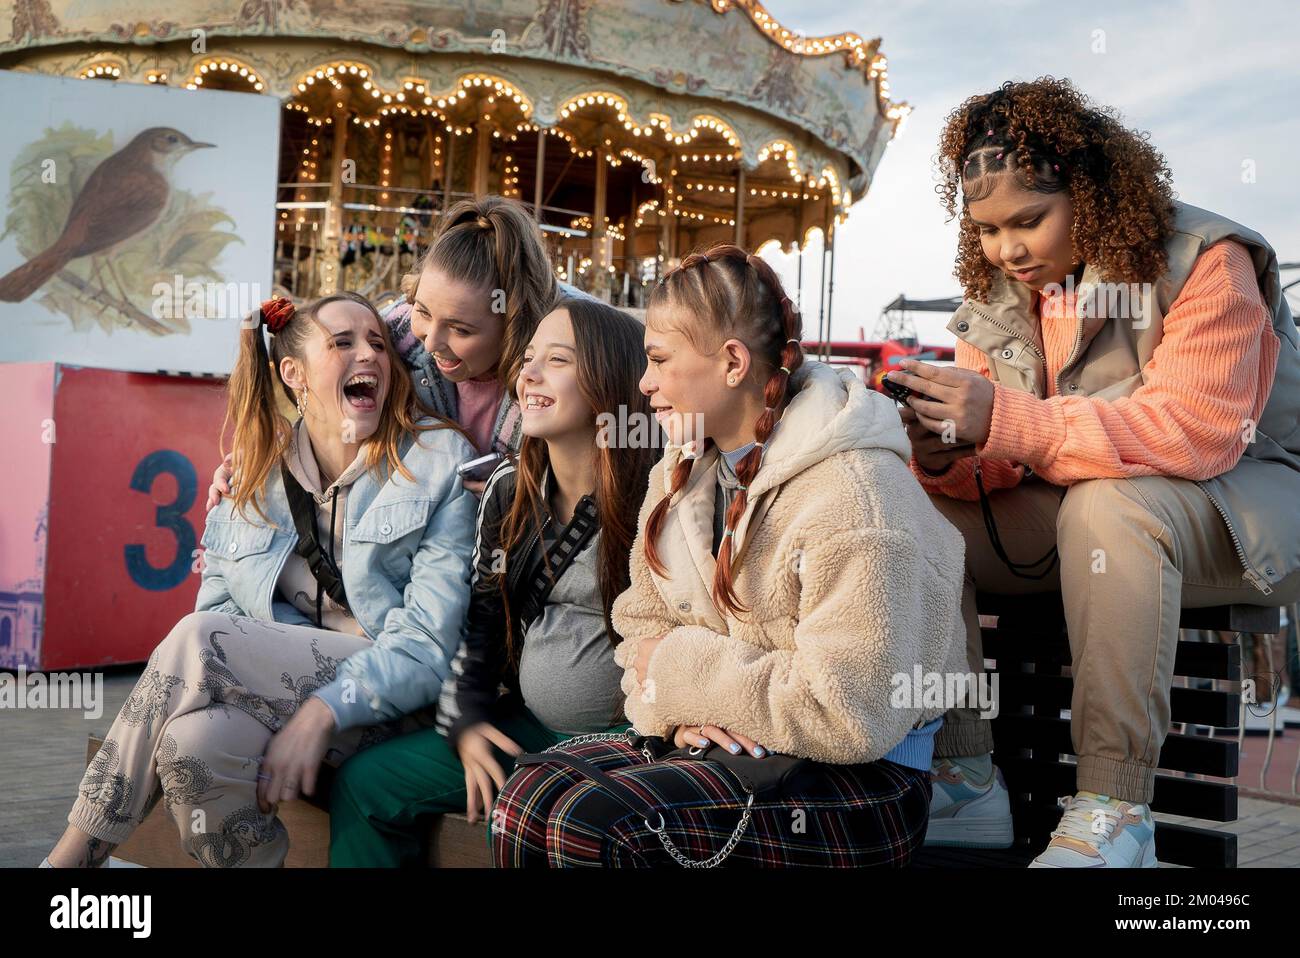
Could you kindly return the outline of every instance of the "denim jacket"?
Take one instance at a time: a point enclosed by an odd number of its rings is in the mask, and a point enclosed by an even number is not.
[[[412,482],[395,473],[382,483],[368,471],[354,481],[346,500],[341,571],[350,609],[372,644],[341,662],[335,680],[316,692],[335,713],[338,730],[392,720],[436,702],[462,638],[469,598],[470,564],[474,545],[477,499],[462,484],[455,467],[476,455],[470,444],[453,429],[436,429],[404,440],[401,459],[416,481]],[[208,515],[202,543],[206,551],[196,611],[217,611],[289,624],[313,626],[313,622],[276,593],[279,576],[298,540],[279,470],[272,469],[261,504],[274,526],[263,523],[250,505],[247,519],[234,512],[232,500],[227,496]]]

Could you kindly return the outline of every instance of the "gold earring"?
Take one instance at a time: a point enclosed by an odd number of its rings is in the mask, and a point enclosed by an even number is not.
[[[735,385],[735,378],[733,377],[728,377],[728,381],[727,379],[729,385]]]
[[[297,409],[301,418],[305,418],[304,399],[307,392],[306,386],[302,391],[297,394],[296,401]]]

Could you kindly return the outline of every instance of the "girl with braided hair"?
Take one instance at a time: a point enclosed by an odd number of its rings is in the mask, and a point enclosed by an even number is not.
[[[941,707],[896,694],[899,676],[961,669],[961,541],[908,472],[909,445],[898,417],[885,397],[865,388],[853,372],[805,360],[800,349],[801,319],[767,262],[725,244],[685,258],[649,298],[645,342],[648,366],[640,384],[669,440],[664,457],[652,470],[630,562],[630,588],[615,601],[611,619],[623,640],[616,652],[632,730],[521,758],[492,810],[495,863],[515,867],[726,865],[742,867],[905,865],[923,838],[930,793],[928,761]]]
[[[1233,604],[1285,606],[1300,594],[1300,343],[1281,285],[1276,255],[1262,235],[1215,213],[1175,201],[1165,160],[1146,140],[1064,81],[1046,77],[969,98],[949,116],[940,144],[945,206],[961,222],[956,272],[967,296],[947,327],[957,336],[956,367],[910,362],[889,377],[913,390],[903,413],[913,444],[915,473],[966,541],[967,582],[963,602],[970,665],[978,670],[983,659],[975,593],[1061,592],[1073,660],[1072,737],[1078,758],[1077,788],[1048,847],[1030,867],[1156,867],[1154,828],[1150,811],[1160,750],[1170,726],[1170,692],[1181,608]],[[994,847],[1013,841],[1007,791],[992,766],[990,722],[957,708],[938,737],[929,843]]]

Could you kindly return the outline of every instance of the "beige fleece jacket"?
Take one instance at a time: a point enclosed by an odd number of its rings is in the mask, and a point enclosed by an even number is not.
[[[713,577],[712,521],[718,454],[715,446],[696,461],[687,484],[672,505],[658,544],[669,577],[654,576],[644,558],[644,525],[650,512],[663,496],[683,449],[671,446],[652,471],[630,563],[631,587],[613,603],[612,623],[623,639],[616,652],[629,720],[644,734],[664,735],[680,724],[710,723],[745,734],[772,751],[845,765],[878,760],[916,725],[939,716],[943,708],[892,707],[893,677],[921,665],[923,672],[966,672],[960,609],[965,544],[956,529],[939,514],[909,470],[910,446],[894,403],[863,386],[852,371],[807,360],[792,379],[792,396],[749,492],[747,509],[736,528],[733,582],[749,614],[722,616],[708,594]],[[634,663],[640,641],[667,634],[650,658],[645,685],[637,681]]]

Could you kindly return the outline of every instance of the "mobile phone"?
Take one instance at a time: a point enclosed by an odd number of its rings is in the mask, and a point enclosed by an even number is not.
[[[504,457],[500,452],[495,452],[460,464],[457,468],[457,473],[463,480],[480,481],[489,477],[496,466]]]
[[[899,403],[905,403],[908,398],[914,394],[926,398],[925,394],[917,393],[907,386],[896,382],[890,379],[886,376],[881,379],[882,384],[890,395]]]

